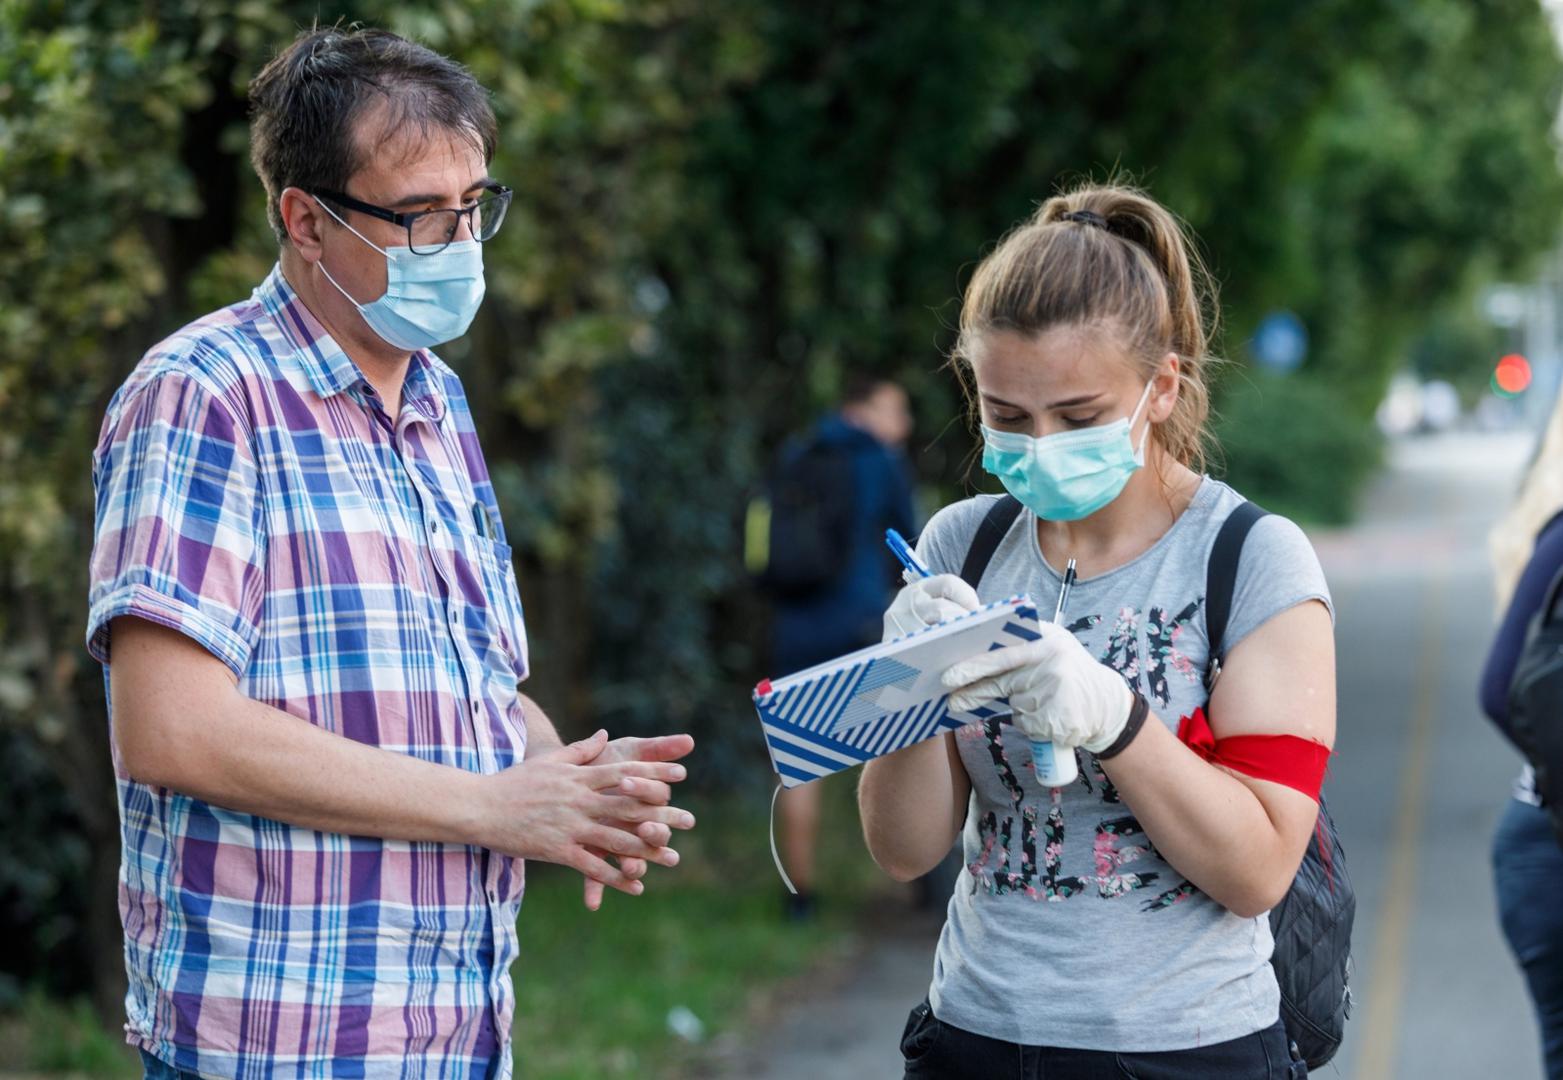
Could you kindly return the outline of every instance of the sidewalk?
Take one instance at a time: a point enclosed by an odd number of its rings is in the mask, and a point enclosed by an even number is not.
[[[860,958],[823,985],[812,986],[807,995],[788,1005],[786,1012],[763,1037],[744,1049],[724,1075],[762,1080],[832,1080],[837,1077],[881,1078],[899,1076],[903,1065],[898,1047],[907,1015],[925,996],[931,976],[934,949],[944,913],[920,913],[910,910],[908,900],[887,901],[887,908],[867,933]]]

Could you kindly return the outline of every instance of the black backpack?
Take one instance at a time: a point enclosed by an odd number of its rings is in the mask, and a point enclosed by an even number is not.
[[[781,599],[797,599],[827,588],[843,570],[852,539],[856,499],[851,448],[815,438],[799,447],[784,450],[769,482],[770,514],[768,556],[761,582],[770,593]]]
[[[1510,684],[1508,706],[1510,732],[1534,771],[1536,788],[1559,840],[1563,844],[1563,719],[1563,619],[1559,619],[1558,605],[1563,589],[1563,571],[1558,572],[1549,587],[1543,604],[1531,620]]]
[[[1281,992],[1281,1015],[1287,1034],[1310,1069],[1322,1068],[1338,1050],[1351,1009],[1350,977],[1350,940],[1356,901],[1335,826],[1321,795],[1318,824],[1293,883],[1285,897],[1268,915],[1275,944],[1271,960]],[[1206,623],[1212,658],[1206,675],[1207,689],[1215,684],[1225,652],[1223,644],[1242,546],[1254,524],[1267,512],[1246,501],[1222,524],[1207,563]],[[995,551],[1022,509],[1019,501],[1005,495],[989,510],[970,545],[960,576],[975,589]],[[1563,702],[1563,665],[1556,666],[1560,674],[1552,700]],[[1563,745],[1557,734],[1563,725],[1554,725],[1554,745]],[[1563,646],[1562,628],[1556,641]]]

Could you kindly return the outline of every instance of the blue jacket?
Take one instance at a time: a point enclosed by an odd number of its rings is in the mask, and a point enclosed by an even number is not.
[[[910,470],[904,454],[883,445],[870,434],[848,423],[839,413],[824,416],[804,439],[805,445],[815,440],[843,447],[850,455],[856,506],[851,539],[844,557],[846,566],[831,587],[803,599],[777,602],[774,608],[772,675],[784,675],[880,641],[882,616],[898,582],[900,567],[883,541],[886,528],[895,528],[910,539],[915,529]],[[798,453],[801,445],[795,444],[782,452]]]

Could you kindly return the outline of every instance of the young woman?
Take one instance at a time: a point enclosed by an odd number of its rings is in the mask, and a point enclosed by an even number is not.
[[[1563,1080],[1563,910],[1554,900],[1563,888],[1563,853],[1536,790],[1533,772],[1527,764],[1520,775],[1493,839],[1493,868],[1502,929],[1525,975],[1540,1027],[1544,1066],[1549,1080]],[[1493,531],[1492,544],[1499,611],[1504,611],[1480,680],[1481,707],[1504,734],[1512,739],[1508,723],[1508,692],[1531,619],[1544,602],[1550,584],[1563,567],[1563,405],[1560,401],[1513,507]]]
[[[1239,564],[1221,676],[1207,695],[1204,596],[1207,560],[1217,531],[1243,497],[1202,472],[1207,409],[1205,280],[1173,215],[1142,193],[1120,186],[1088,186],[1049,200],[980,264],[964,298],[955,364],[982,424],[984,464],[1024,506],[974,591],[955,576],[995,496],[982,496],[944,508],[922,532],[917,554],[937,575],[904,588],[885,617],[887,639],[993,600],[1027,592],[1050,617],[1069,560],[1079,573],[1059,625],[1044,625],[1039,641],[978,656],[945,674],[958,711],[1007,697],[1012,713],[870,762],[861,778],[860,801],[868,847],[879,865],[899,880],[924,874],[961,836],[967,867],[951,896],[927,1000],[912,1011],[902,1043],[907,1077],[1302,1077],[1281,1024],[1266,913],[1289,889],[1317,820],[1317,794],[1335,725],[1333,624],[1326,582],[1304,534],[1283,517],[1263,517],[1248,536]],[[1078,758],[1080,778],[1063,788],[1044,788],[1033,776],[1031,739]],[[1283,780],[1254,779],[1251,756],[1270,761]],[[1180,741],[1179,729],[1202,730],[1207,714],[1211,739]],[[1237,736],[1250,754],[1223,753]]]

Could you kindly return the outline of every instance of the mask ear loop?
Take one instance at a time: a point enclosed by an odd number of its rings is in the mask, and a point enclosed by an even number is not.
[[[375,244],[352,226],[328,206],[318,197],[318,196],[310,195],[322,209],[336,221],[351,232],[369,246],[381,254],[389,257],[389,252]]]
[[[784,868],[777,849],[775,835],[775,825],[776,805],[783,787],[782,783],[778,782],[774,791],[770,812],[770,823],[769,828],[771,852],[774,864],[785,886],[792,895],[799,895],[797,890],[791,881]]]
[[[1147,385],[1130,419],[1130,428],[1137,421],[1142,410],[1148,401],[1154,382],[1154,377]],[[1148,444],[1152,425],[1148,423],[1139,448],[1133,453],[1137,464],[1144,466],[1144,457]]]
[[[369,246],[389,258],[389,253],[380,248],[361,234],[323,202],[318,196],[310,195],[321,209]],[[322,257],[316,264],[327,279],[359,312],[367,321],[364,311],[366,305],[358,301],[339,283],[325,266]]]

